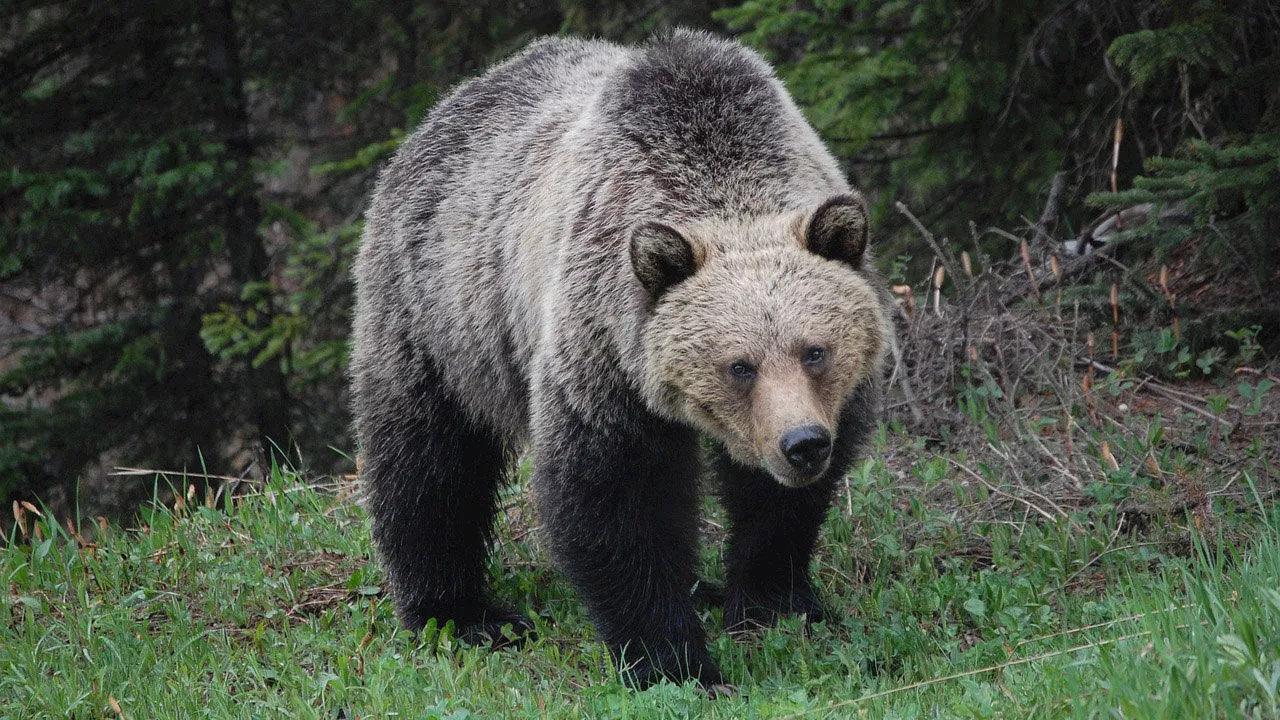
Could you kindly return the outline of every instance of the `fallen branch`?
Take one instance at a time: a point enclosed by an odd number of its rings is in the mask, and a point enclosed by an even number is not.
[[[151,469],[124,467],[117,466],[107,475],[111,477],[132,477],[158,475],[166,477],[198,478],[204,479],[251,483],[260,481],[245,477],[238,477],[203,473],[188,471],[169,471],[157,469]]]
[[[1231,422],[1207,410],[1195,406],[1183,400],[1177,396],[1186,394],[1171,389],[1152,376],[1142,376],[1140,387],[1164,398],[1191,412],[1195,413],[1229,428],[1233,427]],[[1106,373],[1116,372],[1117,369],[1095,360],[1084,358],[1076,358],[1076,365],[1082,367],[1091,367]]]
[[[1000,489],[991,483],[979,474],[953,458],[948,457],[948,460],[955,466],[976,479],[991,492],[1019,503],[1036,512],[1051,522],[1056,521],[1057,517],[1040,507],[1032,503],[1024,498],[1013,495]]]
[[[908,208],[904,203],[898,201],[894,203],[897,211],[909,220],[933,250],[944,268],[946,273],[954,279],[960,277],[955,259],[938,244],[934,236]]]
[[[903,392],[903,396],[914,422],[918,424],[924,422],[924,416],[917,404],[915,396],[907,370],[905,366],[902,350],[898,341],[896,329],[890,333],[889,340],[890,348],[894,361],[894,365],[889,382],[890,387],[896,379]]]
[[[1055,274],[1052,268],[1045,268],[1035,273],[1032,281],[1019,275],[1005,286],[1000,295],[999,302],[1008,307],[1032,293],[1033,289],[1045,284],[1052,280],[1059,285],[1066,285],[1103,263],[1112,262],[1111,253],[1114,247],[1110,244],[1094,252],[1060,262],[1058,272]]]

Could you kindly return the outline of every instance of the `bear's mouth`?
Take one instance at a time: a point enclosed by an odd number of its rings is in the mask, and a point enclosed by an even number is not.
[[[761,463],[762,467],[780,484],[785,487],[795,489],[803,488],[817,481],[826,473],[830,466],[830,460],[825,460],[803,471],[798,470],[780,457],[775,457],[771,454],[765,456]]]

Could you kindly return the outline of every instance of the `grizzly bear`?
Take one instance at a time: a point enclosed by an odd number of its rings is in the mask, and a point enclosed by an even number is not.
[[[375,541],[402,623],[411,629],[452,620],[460,637],[497,641],[505,624],[523,634],[532,624],[492,597],[486,570],[499,486],[518,452],[531,452],[541,539],[574,587],[629,682],[641,688],[662,678],[722,684],[691,597],[696,582],[700,438],[708,438],[710,462],[728,520],[724,614],[726,627],[768,623],[784,612],[824,616],[808,570],[815,540],[833,494],[871,428],[887,323],[880,286],[867,264],[868,210],[765,61],[738,43],[677,29],[632,49],[600,41],[546,39],[461,86],[437,105],[384,170],[373,197],[358,262],[352,374],[354,419],[363,459],[362,478]]]

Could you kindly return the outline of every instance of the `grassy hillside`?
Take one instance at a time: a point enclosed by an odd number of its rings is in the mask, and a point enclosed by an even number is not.
[[[1125,529],[1119,515],[1089,508],[1052,520],[1013,516],[972,522],[962,509],[992,496],[951,466],[964,458],[939,454],[894,470],[900,440],[881,433],[874,458],[852,476],[824,532],[817,574],[834,610],[832,620],[806,631],[798,620],[761,634],[733,639],[722,631],[719,609],[705,611],[716,655],[742,691],[734,698],[709,700],[690,687],[664,685],[636,694],[621,686],[580,605],[537,548],[526,496],[527,467],[506,498],[508,507],[494,564],[503,595],[536,612],[541,637],[522,648],[495,652],[459,646],[443,631],[416,638],[398,629],[371,555],[365,515],[345,487],[310,487],[286,471],[274,472],[270,484],[235,500],[189,497],[145,513],[139,529],[79,532],[23,509],[0,559],[6,596],[0,623],[0,717],[430,717],[655,717],[1085,717],[1280,717],[1280,534],[1248,472],[1237,481],[1240,503],[1217,502],[1211,538],[1194,530],[1194,519],[1174,513],[1140,535]],[[718,544],[707,543],[707,575],[719,577]],[[722,532],[710,502],[709,540]],[[929,503],[941,493],[955,502]]]

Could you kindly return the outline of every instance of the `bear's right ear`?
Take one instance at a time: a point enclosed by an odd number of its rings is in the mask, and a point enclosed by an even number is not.
[[[868,208],[862,197],[856,194],[842,194],[830,198],[819,207],[810,218],[805,234],[805,247],[812,252],[828,259],[842,261],[856,269],[860,269],[868,240]]]
[[[653,221],[641,224],[633,230],[630,241],[630,258],[634,274],[653,299],[657,299],[669,288],[694,274],[697,269],[697,260],[693,246],[688,239],[673,227]]]

